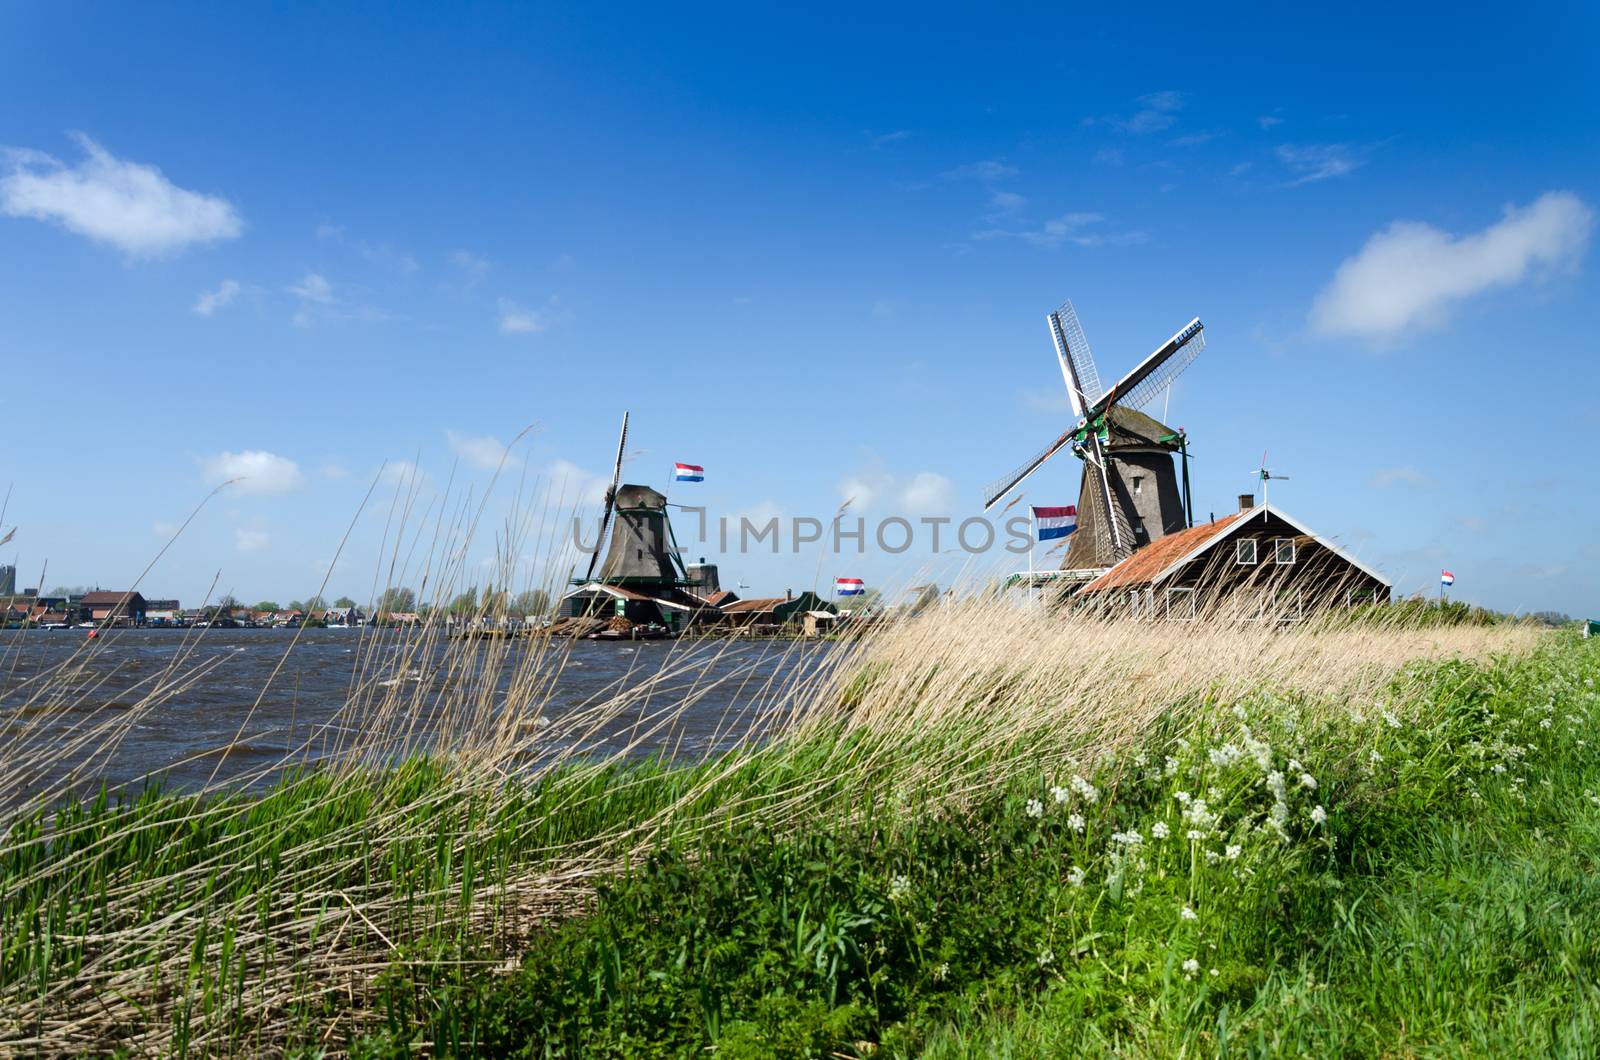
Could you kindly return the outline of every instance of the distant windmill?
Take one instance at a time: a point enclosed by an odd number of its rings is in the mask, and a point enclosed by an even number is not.
[[[1204,348],[1203,323],[1195,317],[1107,391],[1102,389],[1096,365],[1071,301],[1046,316],[1076,422],[1031,459],[990,486],[985,495],[985,511],[992,508],[1068,444],[1084,462],[1078,502],[1078,526],[1063,562],[1062,569],[1102,569],[1112,566],[1138,548],[1192,523],[1186,489],[1181,498],[1171,454],[1183,452],[1187,474],[1187,436],[1137,411],[1164,391]]]

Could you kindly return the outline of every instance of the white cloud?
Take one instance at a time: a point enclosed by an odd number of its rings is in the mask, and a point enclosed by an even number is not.
[[[502,334],[515,334],[536,333],[545,330],[547,325],[544,315],[537,311],[527,309],[508,299],[502,298],[498,300],[499,328]]]
[[[871,146],[875,151],[893,143],[901,142],[910,138],[912,134],[909,130],[900,129],[880,134],[869,134]]]
[[[509,466],[516,462],[510,459],[507,446],[492,436],[472,437],[459,434],[452,430],[446,430],[448,444],[458,457],[475,467],[491,470],[499,469],[503,464]]]
[[[154,166],[117,159],[84,134],[72,134],[87,157],[71,167],[43,153],[30,150],[9,150],[4,153],[8,171],[0,179],[0,210],[9,215],[56,222],[74,233],[114,246],[130,255],[151,256],[177,250],[191,244],[236,238],[243,230],[243,221],[228,200],[183,189],[172,183]]]
[[[383,484],[394,487],[402,491],[409,491],[413,488],[422,489],[431,484],[431,476],[414,462],[407,460],[392,460],[385,463],[379,478]]]
[[[1016,176],[1019,171],[1016,167],[994,160],[982,160],[945,171],[942,175],[945,179],[954,180],[972,179],[987,184]]]
[[[974,233],[974,239],[1017,238],[1036,246],[1045,247],[1056,247],[1067,244],[1083,247],[1137,245],[1148,241],[1148,234],[1141,231],[1109,231],[1100,227],[1105,218],[1097,212],[1080,211],[1067,213],[1048,220],[1036,229],[1016,230],[995,228]]]
[[[1364,150],[1345,144],[1327,144],[1323,145],[1282,145],[1276,148],[1277,157],[1295,176],[1288,186],[1296,186],[1347,175],[1366,163]]]
[[[998,190],[991,193],[990,205],[993,213],[999,215],[1013,213],[1023,208],[1027,203],[1027,198],[1019,193]]]
[[[181,524],[164,521],[157,521],[152,524],[151,531],[157,537],[166,540],[170,539],[180,531]]]
[[[270,538],[267,532],[259,530],[240,528],[234,530],[236,549],[241,552],[249,552],[262,550],[268,546]]]
[[[1318,295],[1311,313],[1312,328],[1320,334],[1353,336],[1375,340],[1394,339],[1412,330],[1441,327],[1454,303],[1485,291],[1522,282],[1534,268],[1574,268],[1587,250],[1594,223],[1594,211],[1570,192],[1547,192],[1528,207],[1507,206],[1503,218],[1480,231],[1456,237],[1423,222],[1397,221],[1371,237],[1359,254],[1342,262],[1330,284]]]
[[[851,512],[862,513],[885,501],[894,509],[886,514],[915,515],[948,511],[953,506],[954,490],[951,481],[943,475],[929,471],[920,472],[904,480],[882,470],[866,470],[847,476],[839,483],[839,494],[842,501],[849,501]]]
[[[316,273],[307,273],[298,283],[290,285],[287,290],[301,299],[323,305],[334,305],[337,300],[333,293],[332,286],[326,278]]]
[[[1170,90],[1151,93],[1138,98],[1141,109],[1129,118],[1113,121],[1117,126],[1127,132],[1139,134],[1155,132],[1168,128],[1176,122],[1176,114],[1183,108],[1184,100],[1182,93]]]
[[[953,485],[947,477],[930,471],[923,471],[915,475],[903,488],[900,498],[902,505],[908,512],[917,513],[949,511],[953,504],[954,492]]]
[[[209,316],[218,309],[226,306],[232,302],[241,291],[241,286],[233,279],[224,279],[215,291],[202,292],[192,308],[193,313],[205,316]]]
[[[213,482],[236,480],[233,488],[240,494],[278,494],[298,489],[303,483],[304,477],[296,461],[265,451],[247,450],[237,453],[225,451],[202,462],[206,480]]]
[[[1375,471],[1369,479],[1368,485],[1375,488],[1386,488],[1396,486],[1423,486],[1429,484],[1431,480],[1422,472],[1411,466],[1381,468]]]
[[[1262,115],[1257,118],[1257,123],[1261,129],[1266,130],[1282,123],[1284,119],[1275,115]]]
[[[484,281],[493,267],[488,260],[463,249],[452,250],[448,255],[449,263],[464,275],[468,286],[472,286]]]
[[[1226,135],[1227,131],[1213,129],[1198,132],[1178,137],[1170,141],[1171,146],[1180,147],[1187,147],[1198,146]]]
[[[546,469],[547,492],[552,503],[558,503],[568,508],[576,504],[593,505],[603,502],[609,479],[582,468],[564,459],[557,459]]]

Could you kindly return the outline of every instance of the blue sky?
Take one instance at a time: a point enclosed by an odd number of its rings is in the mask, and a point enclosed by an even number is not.
[[[1505,608],[1600,613],[1600,512],[1593,222],[1600,165],[1589,58],[1600,24],[1577,4],[1470,13],[1344,9],[1336,18],[1266,6],[1238,12],[999,7],[976,16],[917,9],[811,9],[803,21],[733,7],[537,10],[492,5],[129,9],[60,2],[0,9],[0,340],[11,419],[11,545],[25,583],[127,585],[216,480],[251,475],[213,500],[144,582],[148,592],[197,600],[212,581],[246,599],[313,593],[368,484],[387,460],[417,463],[433,496],[486,481],[500,445],[537,423],[512,460],[535,492],[554,476],[582,489],[607,469],[621,410],[634,413],[629,479],[664,484],[674,459],[705,464],[708,482],[672,491],[719,514],[830,515],[847,495],[863,517],[976,514],[982,486],[1055,436],[1067,414],[1043,314],[1072,297],[1106,377],[1118,376],[1194,315],[1204,319],[1209,346],[1172,392],[1169,419],[1192,434],[1197,510],[1228,510],[1262,454],[1290,478],[1272,500],[1387,571],[1399,590],[1435,589],[1441,565],[1455,570],[1458,596]],[[815,551],[724,557],[724,579],[775,591],[846,573],[886,582],[928,556],[822,558]],[[363,596],[372,578],[385,504],[355,534],[328,592]],[[1079,465],[1064,454],[1027,484],[1032,503],[1072,502]]]

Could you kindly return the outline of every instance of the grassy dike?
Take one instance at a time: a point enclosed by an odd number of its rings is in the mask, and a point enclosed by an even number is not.
[[[604,882],[590,911],[532,936],[511,969],[441,978],[438,964],[391,966],[378,992],[385,1028],[351,1042],[357,1055],[390,1057],[418,1049],[500,1055],[902,1056],[1199,1055],[1593,1055],[1600,1047],[1600,757],[1600,648],[1562,634],[1529,657],[1417,665],[1372,702],[1334,704],[1258,693],[1227,709],[1174,711],[1139,751],[1027,779],[954,803],[920,806],[914,792],[848,820],[821,819],[795,833],[742,825],[664,845]]]

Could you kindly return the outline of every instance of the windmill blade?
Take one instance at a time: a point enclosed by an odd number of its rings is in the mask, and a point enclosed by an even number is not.
[[[1092,406],[1090,416],[1097,416],[1113,404],[1136,409],[1143,407],[1166,388],[1204,349],[1203,325],[1198,316],[1149,356]]]
[[[629,414],[626,410],[624,414],[612,481],[606,492],[602,519],[595,550],[592,554],[586,575],[585,581],[591,581],[602,550],[606,546],[605,537],[614,507],[616,493],[619,487],[628,430]]]
[[[1092,447],[1098,468],[1102,503],[1114,556],[1121,560],[1123,544],[1119,521],[1115,507],[1109,482],[1108,470],[1104,452],[1098,436],[1093,439]]]
[[[1023,464],[1010,474],[994,481],[985,490],[984,510],[988,511],[1005,496],[1018,486],[1072,439],[1076,431],[1069,430],[1053,441],[1028,461]]]
[[[1103,389],[1089,345],[1072,303],[1069,299],[1055,311],[1048,315],[1047,319],[1075,416],[1082,417],[1085,409],[1094,405],[1102,397]]]

